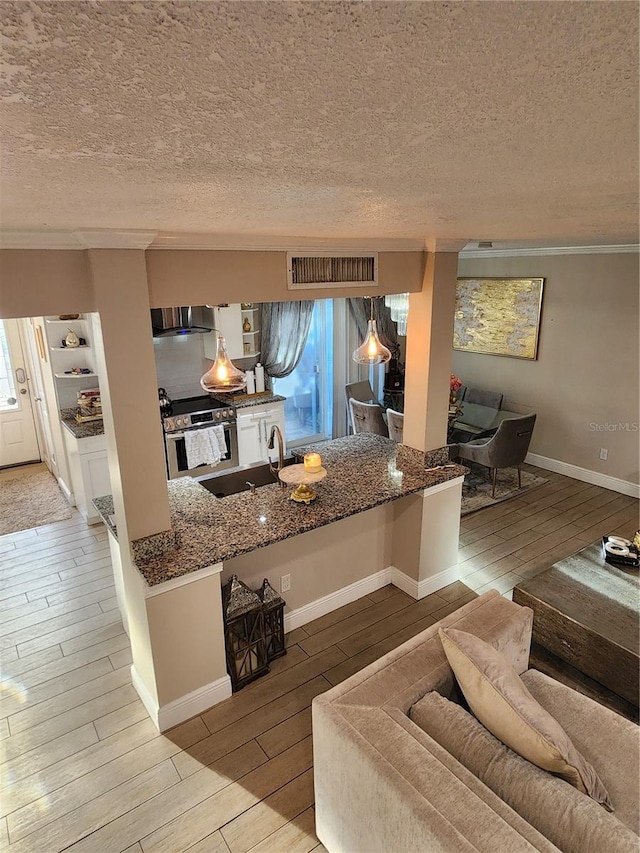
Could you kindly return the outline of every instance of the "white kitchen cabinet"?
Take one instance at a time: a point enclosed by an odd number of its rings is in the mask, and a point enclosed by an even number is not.
[[[267,445],[272,425],[278,425],[285,439],[285,428],[284,401],[277,402],[238,410],[237,417],[238,452],[240,466],[269,460],[270,454]],[[277,438],[276,445],[271,454],[272,458],[277,459]]]
[[[92,503],[93,498],[111,494],[111,490],[105,435],[76,439],[65,426],[63,432],[71,478],[71,485],[77,508],[86,522],[92,524],[101,520]]]
[[[214,307],[214,322],[216,330],[225,338],[228,353],[231,360],[243,358],[244,352],[243,344],[242,315],[240,303],[219,307]],[[204,351],[205,357],[214,360],[216,356],[217,346],[217,335],[213,333],[204,336]]]

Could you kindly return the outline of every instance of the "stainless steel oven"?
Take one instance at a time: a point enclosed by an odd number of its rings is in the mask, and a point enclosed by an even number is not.
[[[173,479],[185,476],[199,476],[237,467],[239,463],[238,453],[235,409],[210,397],[174,401],[172,405],[172,414],[163,418],[168,479]],[[226,454],[217,465],[200,465],[190,469],[185,444],[185,432],[208,428],[216,425],[223,426],[226,449]]]

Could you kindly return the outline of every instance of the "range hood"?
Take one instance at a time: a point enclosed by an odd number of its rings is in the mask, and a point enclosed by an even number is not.
[[[156,309],[151,309],[151,319],[154,337],[163,337],[176,336],[200,333],[208,333],[214,329],[213,309],[206,306],[184,306],[179,307]]]

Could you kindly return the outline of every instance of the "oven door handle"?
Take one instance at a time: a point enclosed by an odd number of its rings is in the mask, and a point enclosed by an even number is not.
[[[165,433],[166,439],[170,439],[176,441],[184,438],[185,434],[183,430],[183,432],[177,432]],[[213,424],[214,426],[218,425],[223,427],[226,431],[230,430],[233,426],[233,422],[229,421],[226,421],[221,423]],[[194,426],[188,431],[194,431],[200,427]],[[212,425],[208,423],[201,426],[208,427]]]

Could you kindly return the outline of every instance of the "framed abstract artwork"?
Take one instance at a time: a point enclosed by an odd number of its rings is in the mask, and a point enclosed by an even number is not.
[[[544,278],[459,278],[457,282],[453,346],[455,350],[535,360],[537,356]]]

